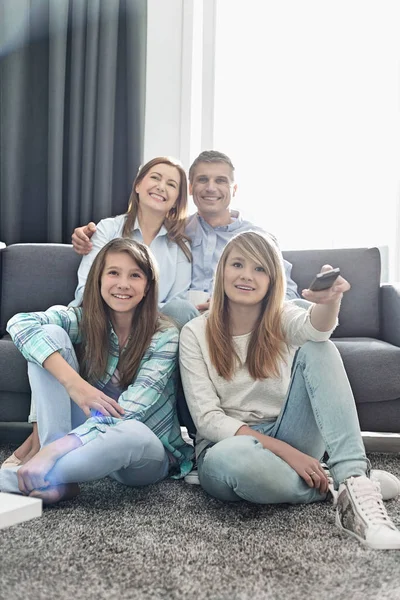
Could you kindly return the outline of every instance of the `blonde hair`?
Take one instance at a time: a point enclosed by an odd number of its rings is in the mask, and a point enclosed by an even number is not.
[[[151,169],[159,164],[165,164],[176,168],[180,175],[180,181],[178,198],[174,207],[170,209],[164,220],[164,225],[167,230],[168,238],[179,246],[184,253],[190,263],[192,257],[190,249],[185,242],[190,240],[184,233],[188,211],[188,186],[186,173],[181,163],[177,159],[170,157],[163,156],[154,158],[149,161],[144,165],[140,167],[132,186],[126,218],[122,234],[125,237],[130,237],[137,217],[139,205],[139,197],[136,191],[137,186]]]
[[[229,311],[229,302],[224,290],[224,272],[228,256],[233,248],[245,257],[254,261],[262,266],[270,279],[268,291],[262,302],[259,317],[250,338],[247,352],[246,365],[251,376],[255,379],[264,379],[270,377],[278,377],[280,372],[279,364],[284,358],[284,346],[285,342],[282,330],[281,317],[282,308],[285,295],[286,281],[284,273],[282,260],[277,245],[271,237],[254,232],[244,232],[231,239],[225,247],[219,260],[215,277],[215,283],[209,315],[207,321],[206,334],[211,361],[220,376],[228,380],[233,377],[239,358],[234,347],[230,324]]]
[[[126,238],[116,238],[105,245],[97,255],[90,270],[85,287],[82,304],[82,319],[80,325],[82,340],[79,356],[82,377],[90,382],[94,382],[102,377],[106,371],[109,352],[110,309],[102,297],[101,292],[101,278],[104,270],[107,253],[126,252],[137,264],[145,275],[147,280],[146,293],[140,303],[136,306],[131,329],[131,336],[123,353],[121,353],[118,365],[120,376],[121,387],[125,388],[131,384],[137,372],[142,358],[150,343],[152,336],[160,328],[161,322],[158,310],[158,268],[150,250],[145,245]]]

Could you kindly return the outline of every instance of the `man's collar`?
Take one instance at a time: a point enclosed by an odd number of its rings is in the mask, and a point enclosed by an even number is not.
[[[234,222],[241,220],[241,216],[239,211],[231,209],[230,212],[230,216],[231,220],[228,224],[224,225],[218,225],[215,227],[228,227]],[[212,227],[198,212],[188,218],[192,219],[194,217],[192,216],[197,217],[197,218],[200,222],[205,224],[210,227]]]

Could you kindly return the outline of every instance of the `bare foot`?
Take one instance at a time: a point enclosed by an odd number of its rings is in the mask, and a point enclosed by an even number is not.
[[[30,447],[25,451],[23,457],[17,454],[17,458],[20,458],[22,460],[22,464],[26,463],[38,453],[40,449],[40,443],[38,433],[37,423],[33,423],[33,431],[31,435],[17,451],[15,451],[19,453],[28,440],[30,440]]]
[[[31,433],[28,438],[24,441],[22,445],[17,448],[14,452],[14,454],[18,459],[23,461],[25,458],[29,453],[31,451],[33,438],[33,433]]]
[[[40,445],[33,445],[31,449],[27,455],[22,459],[22,464],[24,464],[26,463],[37,454],[40,450]]]
[[[80,491],[79,485],[75,483],[69,484],[63,484],[55,486],[50,487],[42,490],[34,490],[28,496],[42,499],[44,504],[52,504],[61,501],[69,500],[79,495]]]

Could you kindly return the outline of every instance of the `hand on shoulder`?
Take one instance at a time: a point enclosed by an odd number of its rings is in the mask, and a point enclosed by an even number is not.
[[[74,232],[72,235],[72,244],[76,253],[82,255],[87,255],[91,250],[93,246],[90,240],[97,228],[95,222],[89,222],[87,225],[80,227],[75,228]]]

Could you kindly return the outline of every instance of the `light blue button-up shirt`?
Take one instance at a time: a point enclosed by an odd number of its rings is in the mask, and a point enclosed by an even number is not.
[[[192,240],[191,245],[193,261],[192,264],[192,278],[191,289],[204,291],[211,294],[213,286],[213,278],[219,258],[224,248],[230,239],[236,234],[248,231],[253,231],[263,233],[267,233],[263,229],[254,225],[248,221],[244,221],[240,216],[239,212],[232,210],[231,215],[233,221],[227,225],[215,227],[210,226],[205,220],[196,213],[188,218],[187,224],[185,232]],[[286,298],[287,300],[299,297],[296,284],[291,278],[291,274],[292,264],[282,258],[287,282]]]
[[[191,284],[192,266],[179,246],[168,238],[166,229],[163,225],[160,230],[149,246],[157,261],[160,273],[159,286],[159,307],[161,308],[169,301],[177,297],[185,297]],[[93,247],[89,254],[82,258],[78,272],[78,285],[75,292],[75,298],[69,306],[80,306],[84,289],[90,268],[98,252],[111,240],[122,236],[126,215],[120,215],[112,218],[103,219],[97,224],[97,228],[91,239]],[[143,243],[143,236],[137,219],[130,239]]]

